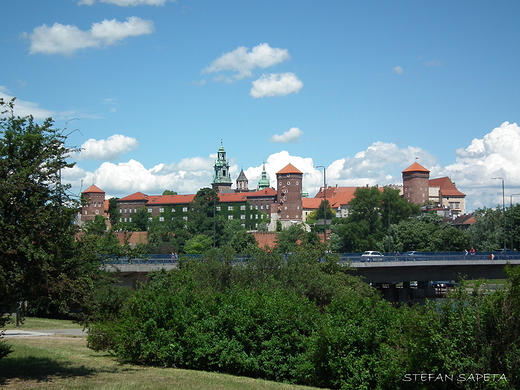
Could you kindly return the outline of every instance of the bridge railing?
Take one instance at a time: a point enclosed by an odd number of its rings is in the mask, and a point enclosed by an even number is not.
[[[520,252],[477,252],[473,255],[459,252],[423,252],[419,254],[413,255],[394,253],[383,253],[383,256],[362,256],[362,253],[340,253],[340,261],[363,262],[394,262],[437,261],[489,260],[492,256],[496,260],[520,260]],[[202,255],[177,255],[152,254],[146,255],[142,258],[134,258],[122,257],[118,258],[112,257],[104,258],[103,262],[108,265],[128,264],[159,265],[178,264],[179,260],[200,259]],[[248,256],[236,255],[234,262],[247,262]],[[291,255],[280,255],[286,257]]]

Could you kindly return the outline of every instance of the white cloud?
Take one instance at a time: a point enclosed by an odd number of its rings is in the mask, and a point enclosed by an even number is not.
[[[63,111],[54,111],[40,107],[38,103],[17,99],[15,100],[14,115],[22,117],[32,115],[35,120],[42,120],[51,117],[55,120],[69,120],[72,118],[82,118],[99,119],[99,116],[75,110]],[[6,103],[15,97],[4,87],[0,85],[0,96]]]
[[[393,71],[398,74],[403,74],[404,71],[402,67],[398,66],[397,66],[393,68]]]
[[[300,137],[303,133],[299,128],[294,127],[289,130],[281,135],[274,135],[271,137],[271,141],[277,143],[295,143],[299,141]]]
[[[49,117],[55,116],[56,112],[46,109],[39,107],[38,103],[35,103],[22,100],[16,99],[15,104],[14,114],[21,117],[31,115],[36,119],[45,119]],[[11,101],[15,96],[10,95],[5,87],[0,86],[0,97],[6,102]]]
[[[83,143],[81,147],[81,151],[74,156],[79,160],[88,160],[111,161],[119,158],[123,154],[137,148],[138,146],[138,141],[134,138],[133,138],[118,134],[114,134],[105,140],[100,140],[90,139]]]
[[[493,177],[500,177],[504,179],[506,197],[513,193],[520,193],[520,172],[517,168],[520,164],[520,129],[516,123],[504,122],[501,126],[494,129],[481,139],[473,139],[469,146],[456,151],[456,162],[445,167],[442,171],[442,175],[451,177],[459,188],[467,195],[467,199],[474,208],[483,206],[492,207],[502,203],[502,180],[494,180]]]
[[[99,0],[103,3],[112,4],[120,6],[129,6],[150,5],[161,6],[165,4],[167,0]],[[82,0],[77,3],[80,5],[93,5],[95,2],[95,0]]]
[[[98,23],[93,23],[90,30],[84,31],[72,25],[64,25],[57,23],[50,27],[45,24],[37,27],[30,34],[24,33],[23,36],[30,39],[30,54],[35,54],[39,53],[48,54],[57,54],[70,55],[78,50],[88,48],[96,48],[104,46],[111,45],[128,37],[153,33],[153,22],[136,17],[130,17],[124,22],[120,22],[116,20],[104,20]]]
[[[298,93],[303,86],[303,84],[294,73],[283,73],[281,74],[265,74],[260,78],[252,83],[253,87],[250,91],[250,96],[257,98],[263,97],[284,96],[291,93]]]
[[[243,78],[252,76],[252,71],[256,68],[266,68],[288,60],[290,57],[287,49],[272,48],[266,43],[262,43],[248,52],[248,48],[242,46],[230,52],[224,54],[212,62],[208,67],[203,70],[203,73],[217,73],[225,71],[229,71],[234,72],[233,78],[238,80]],[[221,75],[217,79],[221,79],[231,81],[231,79]]]

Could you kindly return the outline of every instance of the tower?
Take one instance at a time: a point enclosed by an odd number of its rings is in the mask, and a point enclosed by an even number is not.
[[[415,204],[422,204],[429,199],[429,177],[430,171],[425,168],[416,162],[402,172],[403,184],[403,194],[404,198]]]
[[[100,189],[94,185],[92,185],[82,192],[82,197],[85,203],[82,207],[81,214],[81,222],[85,222],[90,220],[94,220],[97,215],[104,216],[105,202],[105,192]]]
[[[276,172],[278,185],[277,188],[277,197],[278,201],[277,210],[278,216],[281,221],[285,220],[302,221],[302,183],[303,173],[291,164],[289,164],[277,173]]]
[[[247,192],[249,191],[248,186],[248,180],[242,168],[241,171],[236,181],[236,192]]]
[[[232,186],[232,182],[229,171],[229,163],[226,157],[226,152],[221,142],[217,157],[214,166],[214,172],[212,184],[212,188],[217,192],[225,192],[225,190],[229,190]]]
[[[258,183],[258,189],[259,191],[270,187],[270,181],[268,177],[267,173],[265,169],[265,163],[264,161],[263,166],[261,177]]]

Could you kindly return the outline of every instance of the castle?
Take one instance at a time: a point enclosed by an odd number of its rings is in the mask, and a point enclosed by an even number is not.
[[[239,220],[241,224],[249,230],[257,230],[262,223],[266,224],[269,231],[274,231],[279,220],[283,228],[304,222],[308,214],[319,207],[325,196],[339,218],[348,216],[348,206],[357,187],[322,187],[314,198],[303,197],[303,173],[290,163],[276,173],[276,189],[272,188],[263,163],[261,177],[255,190],[248,189],[248,180],[242,169],[236,181],[236,188],[232,189],[232,180],[230,174],[230,165],[224,148],[221,143],[215,162],[211,187],[218,193],[219,201],[216,211],[229,220]],[[399,188],[403,197],[416,204],[428,204],[430,208],[444,216],[454,218],[465,213],[465,195],[459,191],[448,177],[430,179],[428,170],[416,162],[402,171],[403,185]],[[187,195],[148,195],[141,192],[137,192],[116,201],[120,217],[120,222],[130,222],[139,209],[146,208],[151,218],[157,217],[161,222],[168,218],[180,217],[187,221],[189,204],[195,198],[195,194]],[[105,192],[93,185],[81,193],[86,202],[81,211],[81,222],[92,220],[98,215],[108,216],[108,202],[105,198]]]

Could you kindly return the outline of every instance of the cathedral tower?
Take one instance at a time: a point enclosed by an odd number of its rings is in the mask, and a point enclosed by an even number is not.
[[[226,157],[226,153],[222,144],[222,142],[218,152],[217,159],[214,165],[214,172],[212,184],[212,188],[218,193],[223,192],[230,189],[232,185],[232,181],[230,176],[229,167],[229,163]]]

